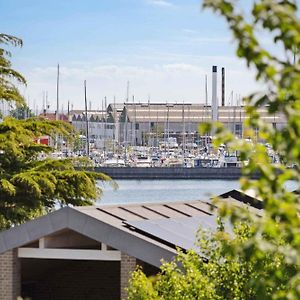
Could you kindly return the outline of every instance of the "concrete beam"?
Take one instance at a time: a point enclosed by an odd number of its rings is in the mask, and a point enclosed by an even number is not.
[[[121,252],[113,250],[106,251],[100,250],[93,250],[87,249],[89,250],[77,249],[65,249],[33,248],[27,248],[18,248],[18,258],[25,258],[48,259],[55,259],[78,260],[88,260],[111,261],[121,261]]]

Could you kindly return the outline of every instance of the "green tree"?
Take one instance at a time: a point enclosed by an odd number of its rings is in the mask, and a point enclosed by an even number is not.
[[[300,65],[298,49],[300,49],[300,22],[295,1],[281,0],[259,0],[254,3],[250,14],[244,15],[238,9],[238,1],[220,0],[204,0],[204,7],[212,9],[225,18],[237,44],[237,56],[245,60],[248,66],[255,70],[257,79],[265,83],[267,90],[250,95],[246,100],[248,118],[244,125],[249,136],[254,138],[256,129],[259,129],[259,138],[269,143],[280,156],[282,163],[275,164],[271,163],[264,145],[260,144],[253,145],[242,140],[237,140],[219,124],[215,124],[214,130],[216,137],[215,144],[226,143],[234,149],[240,151],[242,160],[249,160],[249,164],[244,168],[240,186],[245,190],[251,188],[264,202],[264,215],[258,218],[240,209],[226,204],[221,205],[220,216],[229,218],[235,231],[235,235],[225,235],[222,230],[207,236],[200,231],[198,236],[199,248],[197,253],[179,254],[179,265],[175,262],[164,264],[161,268],[161,272],[155,280],[148,279],[139,271],[133,274],[132,281],[129,290],[129,299],[300,299],[300,241],[299,194],[287,191],[285,187],[288,180],[300,181]],[[283,114],[287,124],[281,128],[274,128],[263,121],[257,109],[263,106],[267,107],[269,114]],[[260,39],[262,30],[273,40],[272,49],[266,49]],[[254,172],[260,172],[260,178],[255,181],[249,179]],[[208,124],[202,128],[204,132],[211,129],[212,125]],[[203,248],[206,252],[207,263],[203,263]],[[295,165],[295,168],[287,168],[288,165]],[[248,224],[243,230],[243,224]]]
[[[279,268],[285,263],[282,255],[278,253],[274,256],[269,255],[264,258],[260,269],[255,269],[255,264],[251,259],[249,260],[241,255],[232,255],[231,249],[242,243],[248,242],[251,238],[253,234],[251,227],[247,224],[241,224],[235,227],[235,236],[232,238],[227,234],[221,230],[214,233],[201,230],[197,233],[199,251],[191,250],[186,253],[179,251],[175,260],[171,262],[165,262],[161,267],[161,272],[155,277],[147,278],[140,268],[133,273],[128,291],[128,298],[131,299],[169,300],[178,299],[192,300],[199,299],[212,300],[235,299],[257,299],[255,291],[248,282],[252,279],[256,279],[261,278],[262,268],[266,274],[273,271],[275,267]],[[275,291],[276,287],[267,289],[270,294]]]
[[[44,213],[55,208],[55,206],[74,205],[91,205],[101,192],[96,184],[96,180],[110,180],[108,176],[84,170],[75,170],[73,161],[69,159],[59,160],[49,159],[41,159],[41,153],[48,153],[52,151],[50,147],[36,143],[37,138],[44,135],[55,136],[59,134],[71,140],[75,134],[74,129],[70,124],[60,121],[51,121],[35,118],[31,118],[24,120],[17,120],[11,117],[7,117],[0,124],[0,229],[21,223],[33,217]],[[0,47],[0,99],[11,102],[20,108],[25,107],[25,102],[14,82],[26,84],[24,77],[12,68],[9,59],[11,53]],[[23,41],[15,37],[0,33],[0,46],[4,45],[21,46]]]
[[[26,84],[25,78],[18,72],[12,68],[11,63],[9,59],[11,56],[11,52],[5,49],[2,45],[7,46],[22,46],[23,44],[22,40],[16,37],[6,34],[0,33],[0,91],[0,99],[15,103],[15,104],[20,105],[24,104],[24,100],[17,87],[15,83]]]
[[[18,106],[14,109],[10,111],[10,115],[14,118],[19,120],[21,119],[25,119],[31,117],[35,116],[34,115],[33,113],[27,105],[21,105],[23,106]]]

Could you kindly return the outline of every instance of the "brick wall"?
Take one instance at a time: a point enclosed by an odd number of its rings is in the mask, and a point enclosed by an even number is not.
[[[20,277],[20,262],[17,256],[17,248],[6,252],[0,255],[0,300],[16,300],[19,295],[20,297],[20,288],[21,284]]]
[[[120,282],[121,296],[121,300],[127,299],[127,293],[126,288],[128,287],[128,283],[130,276],[131,272],[132,272],[135,270],[136,266],[136,259],[124,253],[121,253],[120,273]]]

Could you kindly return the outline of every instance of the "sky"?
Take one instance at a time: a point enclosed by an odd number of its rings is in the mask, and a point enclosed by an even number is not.
[[[104,96],[108,103],[113,103],[114,96],[116,103],[123,103],[126,99],[128,80],[129,82],[129,100],[138,102],[165,103],[205,103],[205,76],[208,75],[208,104],[211,100],[211,71],[212,65],[218,66],[218,97],[221,98],[221,68],[226,67],[226,103],[234,103],[251,92],[263,89],[264,85],[256,83],[253,71],[249,70],[244,62],[236,58],[234,41],[224,19],[210,11],[201,9],[201,0],[35,0],[0,0],[0,27],[2,32],[20,37],[24,43],[22,49],[11,49],[13,53],[13,66],[26,77],[28,85],[21,88],[30,106],[36,110],[42,110],[47,92],[50,110],[56,110],[56,84],[57,64],[60,64],[60,109],[66,110],[68,101],[74,109],[84,109],[84,80],[87,80],[87,96],[91,109],[101,109]],[[242,0],[242,9],[247,10],[253,0]]]

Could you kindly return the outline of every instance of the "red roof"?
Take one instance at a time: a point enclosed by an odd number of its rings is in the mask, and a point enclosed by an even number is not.
[[[56,114],[54,113],[43,113],[38,116],[42,117],[45,118],[45,119],[53,121],[56,120]],[[68,117],[64,114],[59,114],[59,120],[68,122]]]

